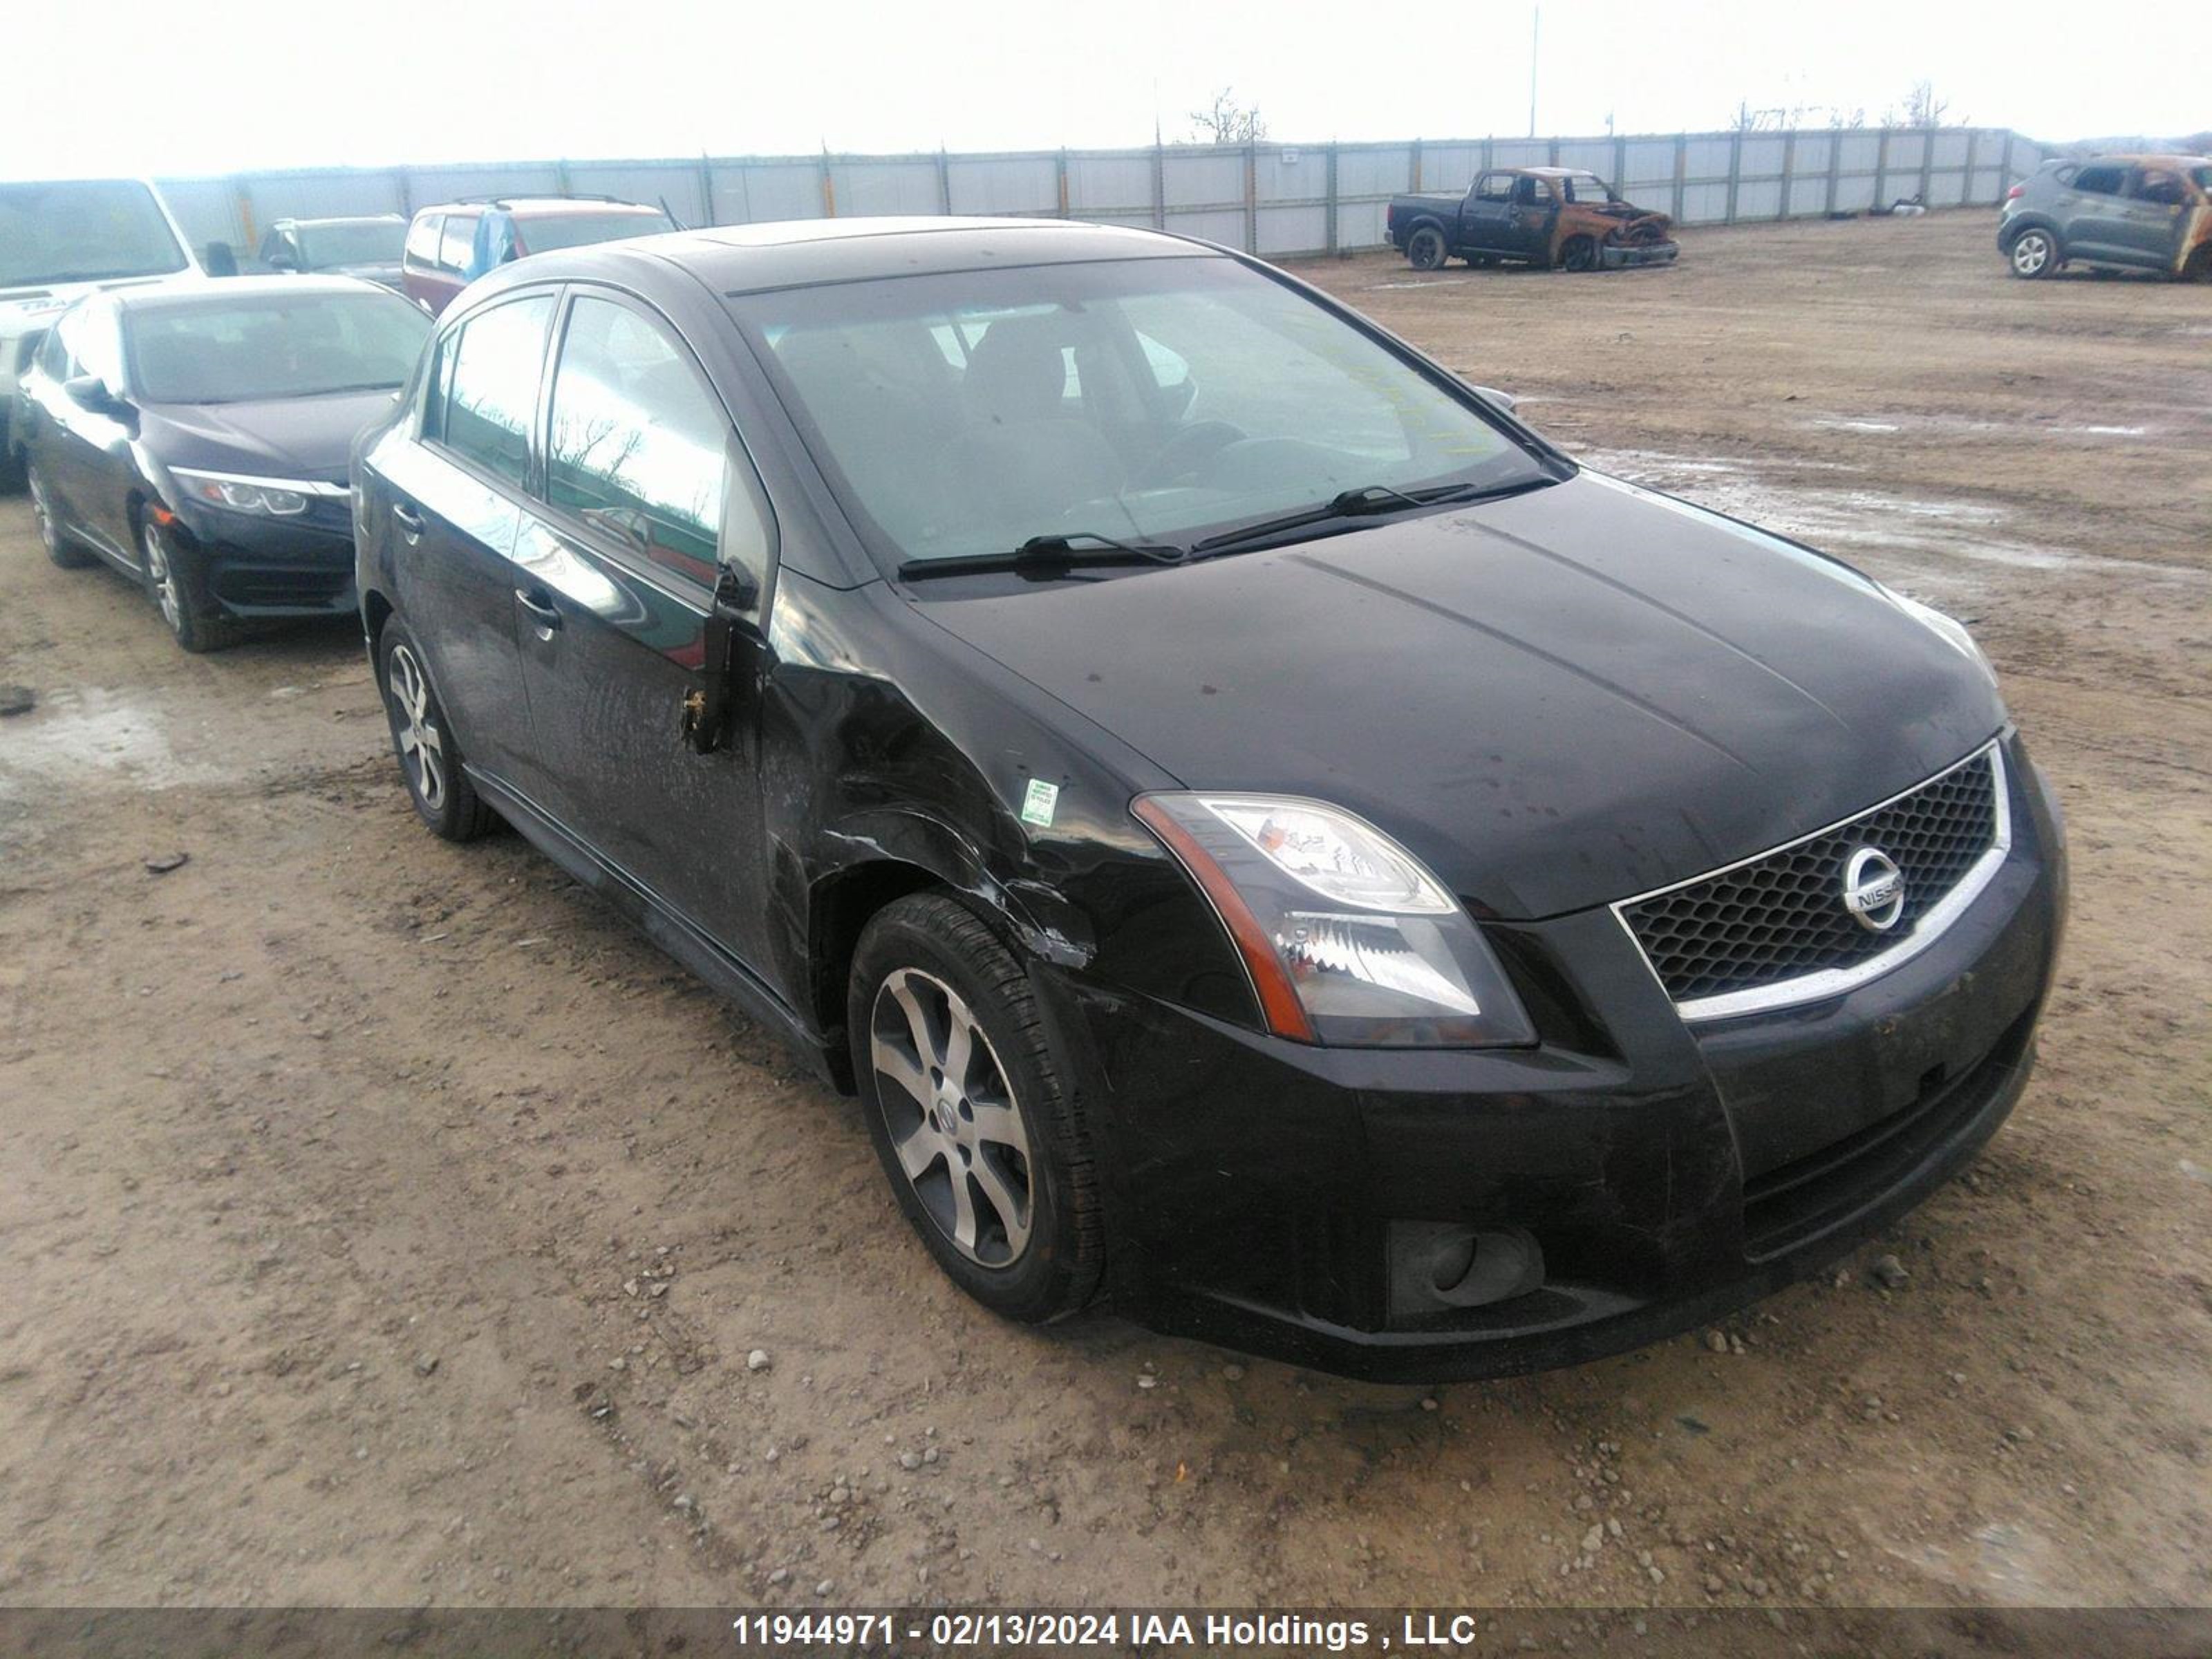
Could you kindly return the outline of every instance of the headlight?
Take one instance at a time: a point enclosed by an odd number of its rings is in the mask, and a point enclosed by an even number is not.
[[[306,512],[311,495],[323,493],[319,487],[287,480],[258,479],[176,468],[170,469],[187,495],[197,501],[257,516],[295,517]]]
[[[1419,1047],[1526,1045],[1534,1041],[1534,1031],[1494,957],[1459,903],[1418,860],[1383,833],[1347,811],[1303,799],[1244,794],[1177,793],[1142,796],[1132,809],[1182,863],[1212,902],[1243,957],[1269,1028],[1278,1035],[1324,1045]]]
[[[1963,623],[1940,611],[1892,590],[1884,589],[1901,609],[1927,627],[1971,660],[1995,684],[1996,675],[1992,665]]]

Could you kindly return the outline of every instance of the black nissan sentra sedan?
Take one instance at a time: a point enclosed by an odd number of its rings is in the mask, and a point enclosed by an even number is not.
[[[349,278],[298,276],[235,283],[186,283],[88,296],[58,318],[21,380],[32,507],[50,558],[66,568],[102,559],[142,585],[182,647],[196,653],[228,646],[257,619],[349,613],[356,607],[347,477],[350,444],[364,426],[390,411],[394,393],[413,371],[431,325],[418,308],[388,290]]]
[[[483,279],[448,313],[395,414],[359,442],[354,470],[363,615],[407,788],[433,830],[464,841],[501,817],[860,1098],[897,1201],[946,1273],[993,1310],[1039,1322],[1104,1302],[1162,1328],[1324,1368],[1387,1378],[1466,1377],[1584,1359],[1708,1321],[1807,1272],[1905,1211],[1972,1158],[2021,1095],[2061,928],[2066,876],[2057,812],[1966,631],[1829,556],[1585,470],[1430,361],[1317,291],[1257,262],[1167,234],[1049,222],[930,220],[722,228],[540,256]]]

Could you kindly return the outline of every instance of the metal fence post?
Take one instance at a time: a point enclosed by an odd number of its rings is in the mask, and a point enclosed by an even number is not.
[[[1682,221],[1685,214],[1686,155],[1686,134],[1678,132],[1674,142],[1672,185],[1672,216],[1678,224]]]
[[[2012,161],[2014,137],[2014,131],[2008,127],[2006,131],[2000,159],[1999,200],[2003,200],[2013,182],[2013,167]]]
[[[710,226],[719,223],[714,199],[713,167],[711,160],[703,150],[698,161],[697,180],[702,195],[702,224]]]
[[[1244,192],[1245,251],[1256,255],[1258,251],[1256,179],[1256,141],[1247,140],[1244,155]]]
[[[1878,211],[1886,205],[1883,199],[1887,192],[1887,179],[1891,130],[1886,127],[1881,130],[1878,144],[1873,207]]]
[[[1829,149],[1826,192],[1825,212],[1832,216],[1836,212],[1838,198],[1841,149],[1845,129],[1832,128],[1829,136]]]
[[[1063,148],[1055,156],[1055,172],[1057,216],[1063,220],[1070,216],[1070,199],[1067,151]]]
[[[1164,145],[1157,139],[1153,148],[1152,172],[1152,217],[1155,228],[1165,228],[1166,199],[1164,184]]]
[[[820,191],[823,216],[835,218],[837,215],[835,183],[829,154],[825,148],[818,163]]]
[[[1973,129],[1969,132],[1964,177],[1962,181],[1960,205],[1977,205],[1975,197],[1977,165],[1983,134],[1981,129]]]
[[[1339,145],[1333,141],[1325,151],[1326,170],[1326,197],[1325,216],[1327,252],[1333,256],[1340,252],[1339,157]]]
[[[1495,164],[1494,149],[1495,145],[1494,137],[1486,136],[1481,145],[1479,171],[1486,173],[1492,169]]]
[[[1423,142],[1417,137],[1411,143],[1411,173],[1410,193],[1420,194],[1424,189],[1423,173]]]
[[[1740,184],[1741,167],[1742,132],[1739,130],[1731,134],[1724,222],[1733,224],[1737,222]]]
[[[1611,182],[1616,189],[1622,189],[1626,173],[1626,141],[1625,137],[1616,135],[1613,144],[1613,176]]]
[[[1932,191],[1935,149],[1937,130],[1932,124],[1922,134],[1923,150],[1918,198],[1924,206],[1927,203]]]
[[[1774,217],[1778,220],[1789,218],[1794,202],[1795,162],[1797,137],[1796,130],[1793,127],[1784,135],[1784,148],[1778,204]]]
[[[1559,164],[1560,147],[1559,140],[1555,137],[1548,140],[1547,151],[1548,165],[1556,168]]]

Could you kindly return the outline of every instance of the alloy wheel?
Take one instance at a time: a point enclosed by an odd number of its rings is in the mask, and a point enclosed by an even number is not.
[[[159,527],[149,521],[143,526],[141,536],[146,574],[164,619],[173,632],[182,633],[184,619],[184,600],[179,580],[170,553]]]
[[[1004,1269],[1019,1260],[1028,1246],[1035,1215],[1034,1173],[1026,1122],[1005,1069],[968,1003],[945,982],[916,968],[892,971],[878,988],[871,1021],[870,1051],[878,1102],[900,1168],[932,1220],[963,1256],[984,1267]]]
[[[430,703],[427,678],[410,645],[397,645],[390,655],[388,696],[392,710],[392,721],[404,769],[422,805],[433,814],[442,809],[446,793],[444,744]]]
[[[2040,275],[2051,259],[2052,249],[2049,239],[2041,233],[2031,231],[2023,234],[2015,241],[2012,252],[2012,264],[2015,272],[2023,276],[2032,277]]]

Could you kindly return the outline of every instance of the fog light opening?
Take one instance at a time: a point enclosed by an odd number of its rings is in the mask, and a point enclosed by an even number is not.
[[[1539,1289],[1545,1277],[1541,1249],[1528,1231],[1514,1227],[1479,1227],[1461,1224],[1398,1222],[1391,1224],[1390,1299],[1394,1318],[1487,1306]]]

